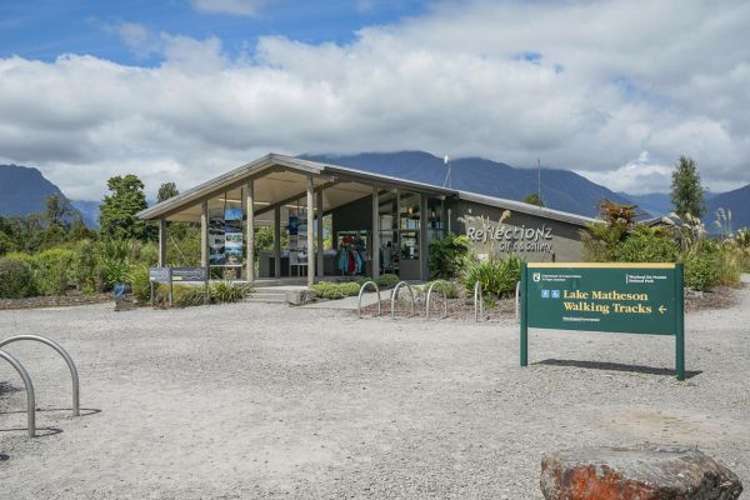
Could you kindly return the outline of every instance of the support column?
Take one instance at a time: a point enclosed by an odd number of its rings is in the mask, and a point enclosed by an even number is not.
[[[254,214],[254,180],[250,179],[245,187],[246,197],[246,225],[247,239],[246,243],[247,247],[246,256],[246,278],[249,283],[253,283],[255,279],[255,258],[254,245],[255,237]]]
[[[274,209],[274,275],[277,279],[281,277],[281,208],[277,205]]]
[[[317,255],[316,266],[316,275],[320,278],[324,278],[324,268],[323,227],[323,191],[322,186],[317,193],[316,206],[316,212],[317,228],[316,232],[317,248],[316,257]]]
[[[314,238],[313,230],[314,222],[314,181],[312,176],[308,176],[307,179],[307,241],[307,278],[308,286],[314,285],[315,280]]]
[[[158,262],[158,266],[162,267],[166,266],[167,260],[167,228],[166,219],[162,218],[159,221],[159,241]]]
[[[427,211],[428,207],[428,200],[426,195],[420,193],[420,220],[419,229],[419,252],[420,274],[420,280],[429,280],[429,264],[428,233],[428,215]]]
[[[380,229],[379,206],[379,191],[378,187],[373,187],[372,202],[372,233],[370,253],[371,254],[372,276],[373,278],[377,278],[380,274]]]
[[[208,272],[209,264],[209,227],[208,202],[204,201],[202,204],[202,208],[200,221],[201,225],[201,266],[205,268]]]

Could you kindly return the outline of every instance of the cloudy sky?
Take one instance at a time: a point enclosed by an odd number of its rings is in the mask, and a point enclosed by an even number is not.
[[[518,166],[534,165],[539,157],[545,165],[573,169],[613,189],[640,193],[668,189],[671,166],[681,153],[696,158],[706,185],[718,191],[750,183],[750,1],[703,2],[686,0],[583,2],[335,0],[300,2],[292,0],[195,0],[95,2],[80,0],[3,0],[0,4],[0,162],[37,166],[73,199],[100,199],[107,177],[132,172],[143,178],[152,194],[164,180],[174,180],[183,189],[270,151],[295,154],[425,149],[439,156],[482,156]]]

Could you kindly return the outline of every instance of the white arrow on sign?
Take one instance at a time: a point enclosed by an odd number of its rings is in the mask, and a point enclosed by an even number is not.
[[[664,314],[667,310],[666,306],[660,305],[658,309],[658,311],[662,314]]]

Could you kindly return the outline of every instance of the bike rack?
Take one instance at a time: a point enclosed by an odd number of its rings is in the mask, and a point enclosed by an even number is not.
[[[35,437],[36,430],[35,419],[35,398],[33,385],[28,373],[20,362],[14,357],[8,353],[0,349],[0,358],[4,359],[12,365],[24,382],[27,398],[27,419],[28,433],[31,438]]]
[[[443,280],[438,280],[433,282],[428,289],[426,297],[426,307],[425,312],[426,320],[429,320],[430,312],[430,306],[432,293],[435,286],[439,283],[448,283]],[[443,318],[447,317],[448,315],[447,295],[444,290],[439,292],[442,293],[444,301],[443,306],[444,311],[443,314]]]
[[[27,340],[39,342],[51,347],[63,357],[69,369],[71,375],[72,381],[73,415],[80,416],[79,393],[79,379],[77,370],[73,361],[67,352],[56,342],[46,337],[35,335],[16,335],[0,341],[0,348],[17,341]],[[33,398],[33,389],[32,396]]]
[[[475,322],[479,322],[479,318],[483,315],[483,296],[481,282],[477,281],[474,287],[474,310]]]
[[[405,281],[400,281],[394,288],[391,294],[391,318],[395,320],[395,302],[399,289],[402,285],[406,285],[406,286],[409,291],[412,300],[411,305],[411,311],[412,317],[416,312],[416,302],[414,293],[412,287]]]
[[[364,291],[368,285],[372,285],[377,293],[378,301],[378,309],[377,316],[380,316],[382,313],[382,308],[380,291],[378,286],[376,282],[371,280],[364,282],[360,288],[358,299],[358,316],[361,320],[362,316],[361,311],[361,302]]]

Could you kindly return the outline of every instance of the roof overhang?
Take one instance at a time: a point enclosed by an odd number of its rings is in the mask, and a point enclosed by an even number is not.
[[[250,179],[256,180],[255,198],[268,198],[255,202],[262,204],[255,210],[262,213],[275,204],[288,203],[305,195],[306,187],[303,176],[312,176],[316,189],[325,191],[324,210],[329,210],[370,194],[372,188],[385,189],[395,188],[414,191],[437,197],[451,197],[580,226],[585,226],[600,220],[516,201],[468,192],[337,165],[327,164],[271,153],[256,160],[241,166],[138,213],[138,217],[147,220],[170,218],[174,220],[191,220],[195,218],[198,204],[219,197],[248,183]],[[296,178],[296,188],[292,190],[291,183],[285,190],[280,188],[285,176]]]

